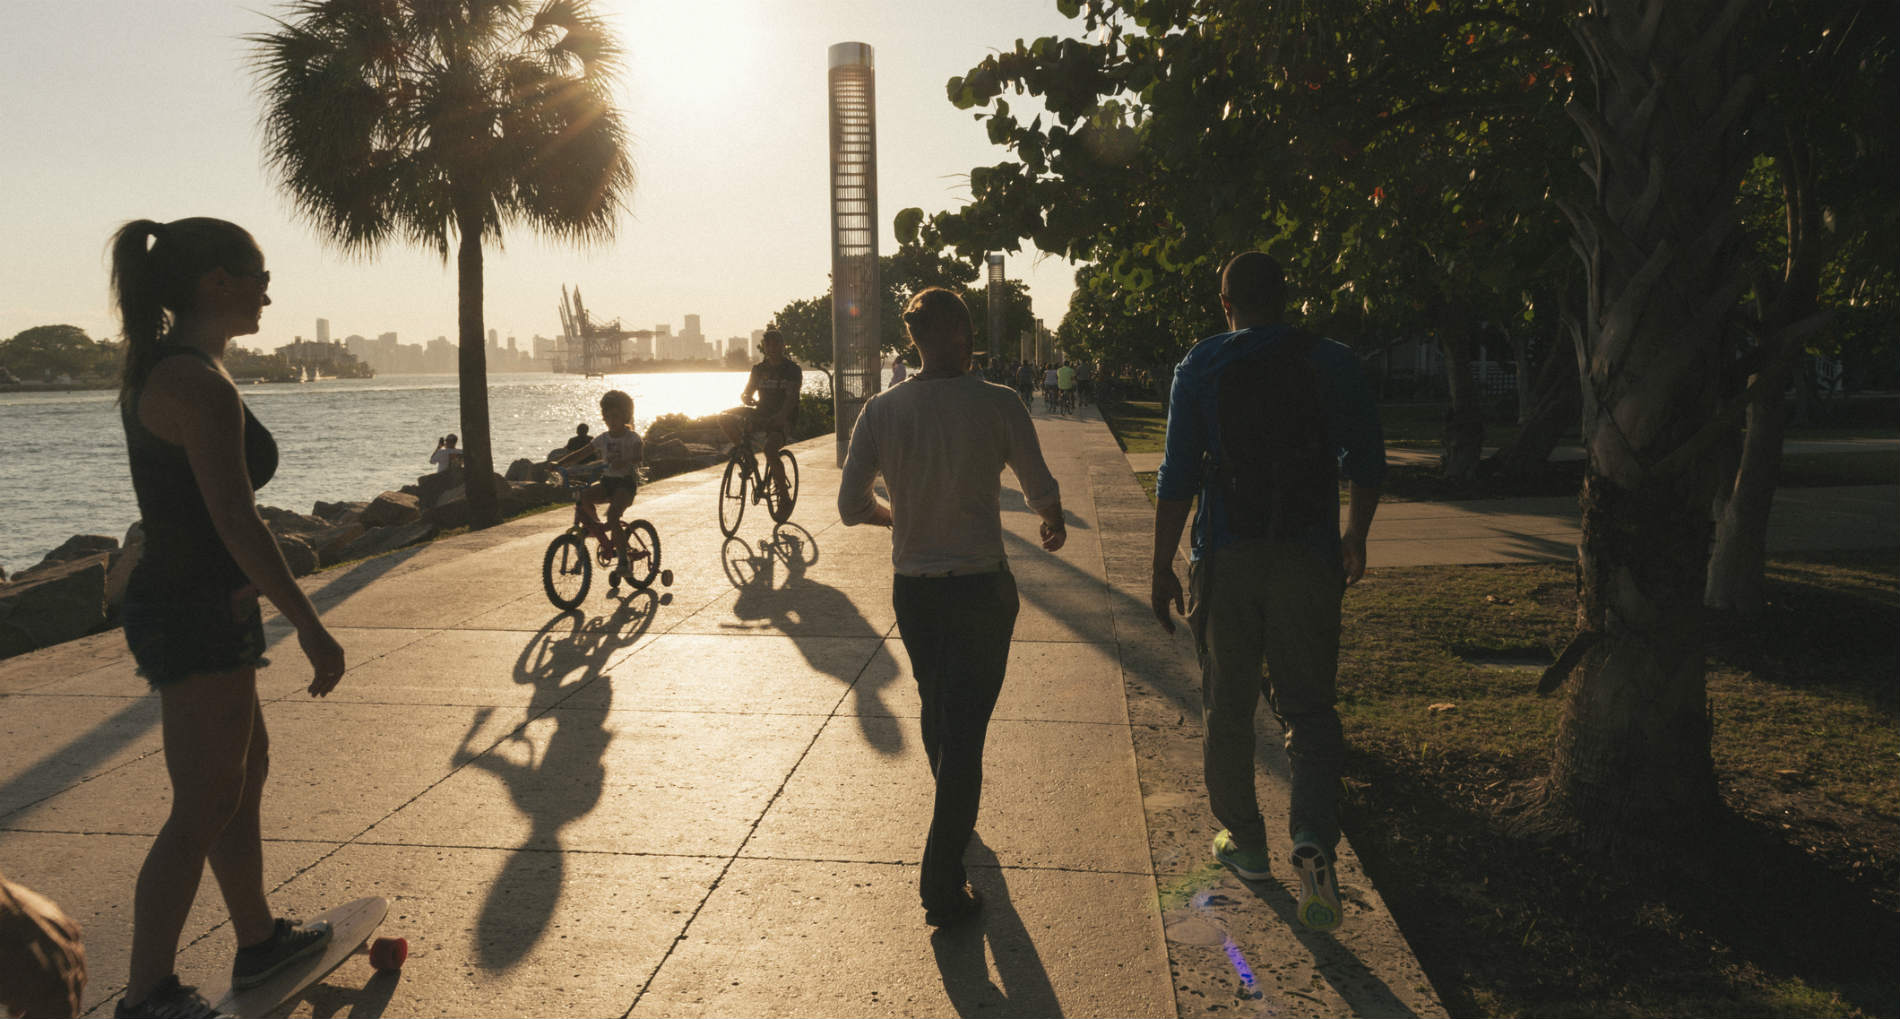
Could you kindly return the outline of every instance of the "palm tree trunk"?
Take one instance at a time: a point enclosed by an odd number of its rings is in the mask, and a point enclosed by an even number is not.
[[[458,376],[461,426],[463,431],[466,491],[471,529],[483,529],[500,523],[499,505],[495,488],[486,371],[486,356],[483,308],[483,282],[482,219],[478,211],[458,210]]]
[[[1699,827],[1717,806],[1701,632],[1703,590],[1718,473],[1702,453],[1717,415],[1727,322],[1747,284],[1734,200],[1745,154],[1741,136],[1753,89],[1737,67],[1738,23],[1759,0],[1601,0],[1576,26],[1594,65],[1594,102],[1572,101],[1570,112],[1587,138],[1595,200],[1585,208],[1567,208],[1588,273],[1587,321],[1582,336],[1583,439],[1588,453],[1579,551],[1580,633],[1565,659],[1574,663],[1546,789],[1546,808],[1601,840],[1643,839]]]

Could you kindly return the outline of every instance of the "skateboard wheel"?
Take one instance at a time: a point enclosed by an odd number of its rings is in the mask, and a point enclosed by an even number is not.
[[[401,968],[407,957],[408,949],[406,938],[378,938],[373,941],[369,954],[371,965],[378,971],[393,971]]]

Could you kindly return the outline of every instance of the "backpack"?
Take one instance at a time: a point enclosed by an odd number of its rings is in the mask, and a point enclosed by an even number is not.
[[[1338,526],[1338,455],[1328,436],[1327,384],[1310,359],[1317,338],[1296,329],[1262,345],[1260,350],[1234,360],[1222,368],[1216,390],[1216,424],[1221,457],[1209,477],[1222,490],[1230,530],[1239,539],[1293,540],[1318,525]]]

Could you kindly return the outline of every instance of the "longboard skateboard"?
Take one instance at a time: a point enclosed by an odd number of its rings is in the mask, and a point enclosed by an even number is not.
[[[383,897],[358,899],[312,918],[330,924],[332,936],[321,954],[312,955],[283,970],[257,986],[241,990],[227,988],[205,996],[220,1013],[240,1019],[260,1019],[278,1009],[312,985],[327,977],[358,951],[368,951],[372,966],[381,972],[399,970],[408,953],[406,940],[399,938],[369,938],[387,915],[388,903]]]

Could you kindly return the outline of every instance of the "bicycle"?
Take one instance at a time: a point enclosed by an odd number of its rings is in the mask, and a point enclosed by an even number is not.
[[[798,497],[798,464],[791,451],[781,448],[776,455],[786,482],[784,497],[760,466],[752,441],[753,433],[747,432],[740,443],[735,444],[728,458],[721,485],[719,501],[719,521],[722,534],[731,538],[736,532],[748,505],[763,500],[773,521],[781,524],[790,518]]]
[[[1077,411],[1077,391],[1073,388],[1065,390],[1061,390],[1058,395],[1057,412],[1063,415],[1074,415]]]
[[[551,541],[543,558],[544,591],[557,609],[572,610],[583,601],[591,585],[595,562],[610,570],[608,596],[616,596],[620,580],[625,579],[634,590],[646,590],[657,577],[665,587],[673,583],[673,571],[661,569],[661,546],[657,532],[649,521],[636,518],[626,523],[625,541],[619,550],[600,548],[601,541],[587,529],[581,509],[581,495],[587,486],[586,480],[575,480],[557,468],[556,473],[575,501],[574,519],[569,528]],[[587,545],[591,538],[597,546],[591,553]],[[604,523],[603,528],[611,529],[612,523]]]

